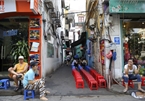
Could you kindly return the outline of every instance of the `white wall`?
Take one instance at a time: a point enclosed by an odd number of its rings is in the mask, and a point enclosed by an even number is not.
[[[42,44],[41,50],[41,54],[42,70],[42,76],[46,76],[45,75],[50,73],[54,71],[59,67],[60,67],[61,63],[62,63],[62,59],[60,54],[62,53],[61,48],[61,47],[59,44],[57,47],[57,41],[56,41],[57,39],[52,37],[51,35],[51,40],[48,41],[44,40],[43,33],[44,33],[42,29],[42,41],[41,45]],[[53,44],[54,48],[54,58],[51,58],[47,57],[47,46],[48,42],[52,44]],[[44,10],[43,17],[48,21],[46,21],[45,31],[46,33],[48,28],[47,24],[48,24],[47,22],[50,21],[50,17],[46,9],[46,8],[42,8],[44,9],[43,12]],[[61,13],[61,0],[52,0],[55,8],[59,10]],[[60,32],[63,31],[64,26],[61,27],[63,28],[59,28],[56,30],[56,34],[58,34],[60,38]],[[56,57],[56,48],[58,48],[58,56],[59,58]],[[62,20],[63,18],[61,17],[61,20],[64,21],[65,20]],[[50,30],[48,31],[51,33],[52,33]],[[43,24],[42,26],[44,27]],[[42,6],[44,7],[44,5]]]
[[[114,75],[115,73],[115,78],[121,78],[122,76],[122,66],[123,68],[122,61],[123,63],[122,58],[123,53],[122,55],[121,44],[122,43],[121,36],[120,21],[120,16],[116,14],[114,14],[113,17],[113,26],[114,27],[110,28],[110,33],[112,41],[114,41],[114,36],[119,36],[120,38],[120,44],[118,45],[116,45],[117,58],[114,62],[112,66],[112,67],[116,68],[112,71],[113,73]],[[110,60],[106,58],[105,60],[107,61],[105,61],[106,67],[106,74],[108,74],[108,72]],[[110,49],[109,48],[105,48],[105,54],[107,54],[108,53]],[[106,38],[108,38],[107,29],[105,31]],[[105,41],[105,46],[108,46],[108,42]]]

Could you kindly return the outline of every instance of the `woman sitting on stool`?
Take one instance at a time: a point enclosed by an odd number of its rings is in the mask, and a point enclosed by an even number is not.
[[[138,74],[141,67],[140,64],[137,69],[137,66],[133,64],[133,59],[131,58],[129,59],[128,60],[128,65],[127,63],[124,67],[124,72],[123,79],[125,83],[125,88],[123,92],[127,92],[128,88],[128,82],[129,80],[133,80],[137,79],[138,85],[138,90],[142,92],[145,92],[145,89],[144,91],[141,87],[141,76]]]

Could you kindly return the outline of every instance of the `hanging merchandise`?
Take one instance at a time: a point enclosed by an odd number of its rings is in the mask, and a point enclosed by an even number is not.
[[[127,62],[130,57],[129,49],[128,45],[129,47],[127,40],[125,40],[124,47],[124,53],[125,51],[124,58],[125,62]]]
[[[110,50],[106,56],[109,60],[112,56],[112,50],[111,52]]]
[[[91,56],[91,51],[89,49],[87,52],[88,56]]]
[[[117,55],[116,51],[113,51],[112,58],[114,61],[118,58],[116,57]]]
[[[104,66],[105,63],[105,59],[104,61],[105,58],[104,53],[104,41],[101,41],[100,46],[100,52],[101,58],[101,62]]]

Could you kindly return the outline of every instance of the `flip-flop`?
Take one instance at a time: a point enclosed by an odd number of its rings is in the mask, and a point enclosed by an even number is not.
[[[13,90],[17,92],[19,89],[19,87],[17,87]]]
[[[124,89],[123,91],[125,94],[128,90],[129,89]]]

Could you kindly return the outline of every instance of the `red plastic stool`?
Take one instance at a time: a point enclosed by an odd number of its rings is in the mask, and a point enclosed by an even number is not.
[[[104,79],[104,77],[100,75],[97,75],[96,80],[99,84],[99,79]]]
[[[134,88],[134,84],[132,80],[129,80],[128,82],[128,86],[132,87],[133,88]],[[123,79],[122,84],[124,87],[125,85],[125,83]]]
[[[92,90],[97,90],[98,89],[98,85],[97,81],[93,80],[94,81],[90,81],[89,88]]]
[[[145,86],[145,77],[142,77],[142,82],[141,86]]]
[[[84,88],[84,81],[81,79],[77,79],[76,82],[76,88]]]
[[[101,88],[106,88],[107,86],[106,87],[106,83],[105,79],[99,79],[98,81],[100,89]]]

